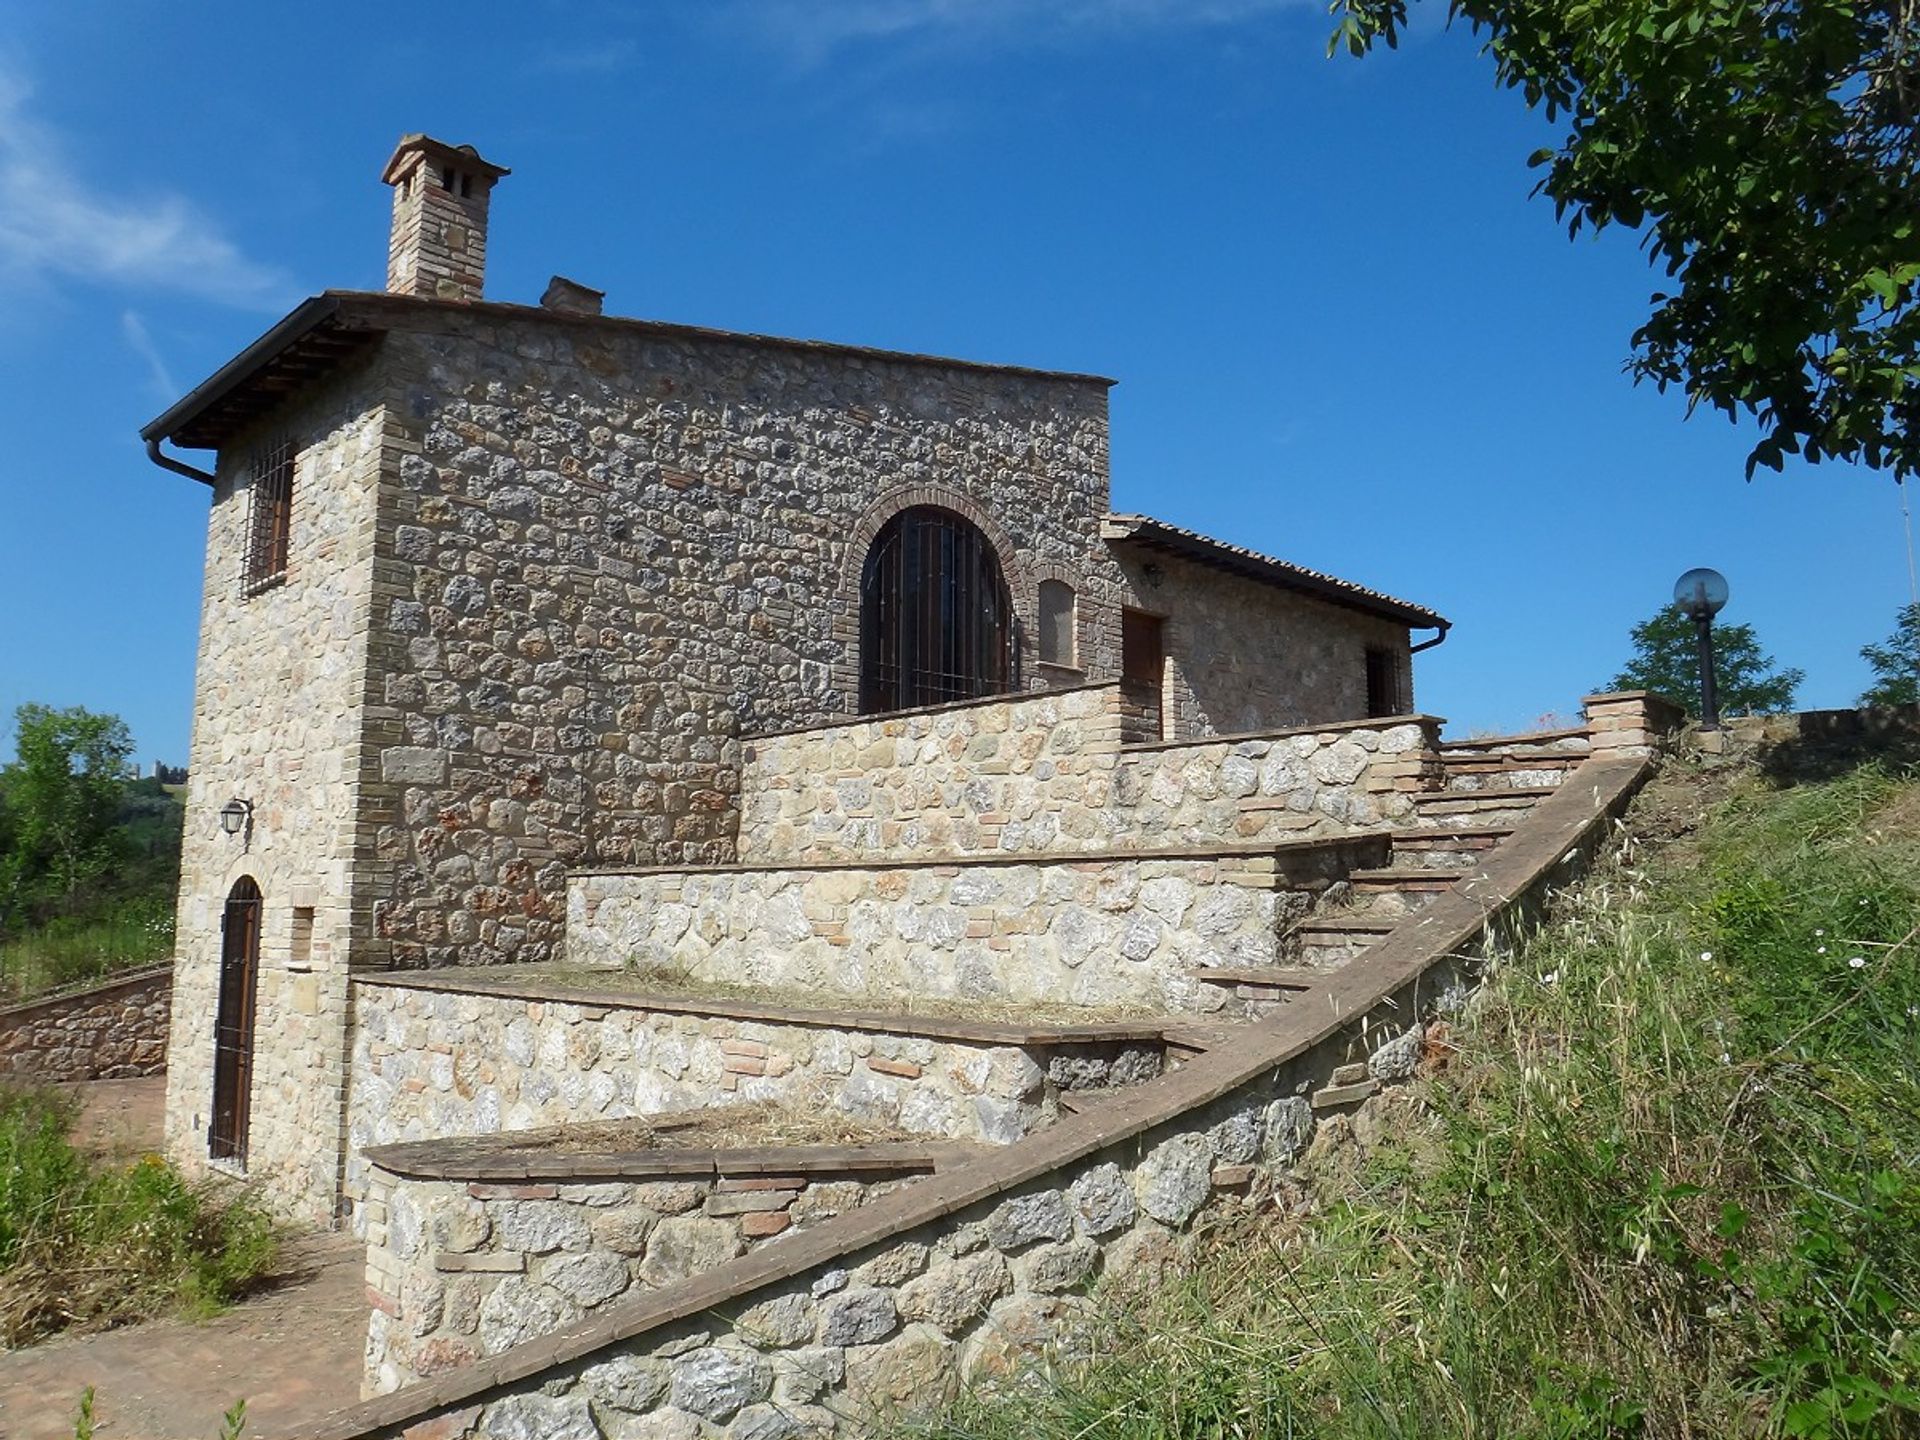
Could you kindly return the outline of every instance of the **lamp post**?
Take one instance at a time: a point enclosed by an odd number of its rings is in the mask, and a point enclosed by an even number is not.
[[[1682,575],[1674,585],[1674,601],[1677,608],[1694,621],[1697,630],[1698,658],[1701,698],[1701,731],[1716,731],[1720,728],[1715,684],[1712,633],[1713,618],[1725,605],[1730,591],[1725,578],[1711,568],[1694,568]]]

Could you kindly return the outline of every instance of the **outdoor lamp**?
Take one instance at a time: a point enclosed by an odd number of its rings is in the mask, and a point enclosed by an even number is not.
[[[235,797],[227,802],[218,813],[221,827],[224,833],[230,836],[237,835],[251,826],[252,802]]]
[[[1713,618],[1724,606],[1729,596],[1727,581],[1717,571],[1703,567],[1689,570],[1679,578],[1674,587],[1674,603],[1680,611],[1694,621],[1697,633],[1701,698],[1701,729],[1706,732],[1719,730],[1711,629]]]

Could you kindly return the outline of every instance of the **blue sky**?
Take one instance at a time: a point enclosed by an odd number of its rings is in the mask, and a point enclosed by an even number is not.
[[[1493,80],[1470,34],[1427,21],[1397,54],[1327,60],[1328,19],[1316,0],[726,0],[500,6],[0,3],[0,717],[28,698],[122,713],[145,760],[186,758],[207,492],[146,463],[135,431],[310,292],[382,285],[388,198],[377,172],[401,132],[423,129],[514,168],[495,194],[488,295],[530,302],[555,271],[606,289],[615,313],[1113,374],[1113,501],[1422,602],[1455,619],[1453,637],[1417,662],[1418,701],[1464,733],[1566,715],[1625,658],[1626,634],[1695,563],[1730,576],[1728,619],[1751,622],[1777,659],[1806,669],[1805,706],[1849,705],[1869,679],[1858,646],[1883,637],[1909,593],[1897,487],[1880,475],[1829,467],[1743,480],[1749,433],[1628,382],[1620,365],[1655,281],[1629,234],[1568,242],[1523,163],[1552,134]]]

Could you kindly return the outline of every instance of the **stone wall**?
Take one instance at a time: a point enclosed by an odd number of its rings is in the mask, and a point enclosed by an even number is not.
[[[1111,821],[1141,845],[1201,844],[1227,837],[1248,841],[1369,831],[1407,824],[1414,812],[1413,795],[1443,788],[1438,749],[1440,721],[1432,717],[1408,716],[1283,732],[1128,748],[1115,773]]]
[[[1439,788],[1439,720],[1418,715],[1199,741],[1123,746],[1120,737],[1126,707],[1118,683],[1034,696],[964,704],[753,738],[743,744],[740,861],[764,865],[995,854],[1053,854],[1275,839],[1382,827],[1407,820],[1415,792]]]
[[[0,1073],[35,1082],[54,1083],[149,1076],[165,1072],[171,974],[170,968],[148,970],[70,994],[0,1009]]]
[[[1036,695],[964,704],[749,739],[744,743],[738,857],[748,864],[1089,849],[1112,843],[1101,813],[1112,801],[1122,722],[1117,683]]]
[[[614,996],[598,1005],[367,980],[355,986],[354,1078],[349,1117],[349,1195],[364,1195],[368,1174],[361,1152],[374,1145],[642,1116],[741,1102],[830,1107],[854,1117],[930,1137],[1010,1142],[1052,1116],[1060,1090],[1149,1079],[1159,1073],[1161,1047],[1153,1027],[1115,1027],[1112,1036],[1050,1042],[1042,1036],[997,1038],[989,1028],[947,1035],[932,1018],[816,1014],[779,1021],[727,1013],[724,1003],[701,1007]]]
[[[893,506],[937,500],[976,518],[996,541],[1025,637],[1033,633],[1034,566],[1061,566],[1082,577],[1082,603],[1113,623],[1089,625],[1091,672],[1112,674],[1121,577],[1097,538],[1107,503],[1106,387],[1099,381],[909,360],[621,322],[481,311],[432,313],[432,331],[390,335],[385,345],[395,383],[407,395],[396,482],[383,498],[374,663],[390,714],[380,779],[369,786],[385,888],[377,934],[402,966],[548,960],[560,944],[566,867],[733,860],[740,729],[820,722],[851,710],[860,561],[851,542]]]
[[[263,893],[247,1172],[271,1202],[319,1222],[331,1219],[337,1187],[345,1056],[346,971],[352,931],[357,789],[362,764],[368,627],[374,603],[373,537],[386,408],[376,380],[363,365],[316,389],[304,403],[269,418],[221,453],[210,518],[177,924],[166,1124],[170,1156],[191,1174],[207,1167],[223,909],[234,883],[248,875]],[[242,588],[249,522],[249,469],[255,453],[283,439],[296,447],[288,563],[283,582],[249,596]],[[217,812],[236,797],[253,803],[251,828],[239,835],[224,834]],[[303,959],[294,955],[294,907],[312,909],[311,942]]]
[[[866,1203],[933,1169],[932,1164],[898,1168],[874,1166],[801,1174],[778,1172],[630,1178],[617,1175],[508,1184],[415,1178],[376,1166],[371,1173],[367,1207],[369,1326],[363,1388],[374,1395],[472,1362],[596,1312],[625,1294],[661,1288]],[[808,1318],[789,1304],[744,1318],[774,1336],[795,1339]],[[618,1172],[619,1165],[602,1159],[594,1170]]]
[[[1395,708],[1409,713],[1415,708],[1407,625],[1172,556],[1121,544],[1113,546],[1133,591],[1130,605],[1163,617],[1163,642],[1167,657],[1165,696],[1167,736],[1176,740],[1367,719],[1366,650],[1372,646],[1392,654],[1402,689]],[[1148,564],[1158,568],[1157,582],[1146,575]]]
[[[722,1309],[712,1309],[543,1370],[539,1382],[444,1415],[442,1434],[452,1437],[655,1435],[704,1440],[887,1433],[907,1417],[939,1410],[967,1386],[990,1386],[1080,1354],[1096,1315],[1095,1286],[1154,1285],[1185,1254],[1203,1223],[1300,1202],[1299,1162],[1381,1126],[1353,1109],[1414,1071],[1423,1051],[1424,1028],[1379,1034],[1366,1058],[1328,1078],[1323,1061],[1291,1064],[1168,1127],[1069,1160],[1043,1179],[966,1207],[941,1221],[847,1252],[825,1268],[815,1263]],[[1390,1090],[1370,1105],[1395,1102]]]
[[[964,863],[588,874],[574,878],[570,891],[567,958],[576,966],[635,969],[702,982],[842,995],[869,1004],[899,1004],[917,997],[1192,1011],[1219,1009],[1225,997],[1191,973],[1205,967],[1273,965],[1282,923],[1308,911],[1316,895],[1354,863],[1350,843],[1233,852],[1216,845],[1187,852],[1090,854],[1067,859],[970,859]]]

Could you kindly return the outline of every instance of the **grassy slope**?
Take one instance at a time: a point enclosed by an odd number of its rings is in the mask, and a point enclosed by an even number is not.
[[[164,786],[150,779],[130,782],[118,819],[120,861],[106,881],[91,887],[65,913],[52,915],[19,934],[0,941],[0,1005],[97,982],[121,971],[167,962],[173,949],[175,896],[178,888],[184,787]]]
[[[1193,1273],[1144,1296],[1110,1297],[1093,1366],[1000,1400],[975,1396],[932,1429],[944,1437],[1533,1437],[1920,1436],[1920,866],[1920,785],[1868,769],[1797,789],[1670,774],[1638,803],[1635,831],[1666,843],[1627,845],[1494,980],[1453,1040],[1452,1063],[1351,1126],[1323,1126],[1298,1196],[1197,1249]]]

